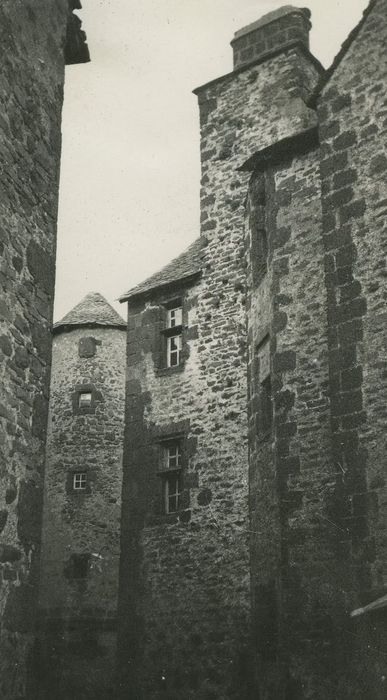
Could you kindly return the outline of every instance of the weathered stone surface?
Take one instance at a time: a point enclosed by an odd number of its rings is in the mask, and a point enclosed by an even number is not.
[[[386,325],[382,307],[385,303],[386,280],[384,262],[386,233],[384,216],[380,216],[387,193],[386,167],[387,163],[386,144],[387,131],[385,95],[378,87],[387,80],[387,68],[384,49],[387,39],[387,0],[378,0],[370,4],[368,13],[353,44],[336,69],[318,102],[324,157],[330,159],[343,158],[348,165],[340,172],[321,171],[323,192],[322,202],[323,216],[329,212],[332,223],[331,233],[323,236],[327,260],[334,252],[333,267],[326,280],[329,303],[328,322],[329,363],[332,419],[332,464],[336,465],[331,515],[340,544],[336,543],[338,557],[331,583],[345,596],[346,604],[338,596],[331,611],[337,619],[366,600],[376,599],[387,587],[386,513],[384,508],[385,486],[381,474],[381,465],[385,459],[385,441],[382,437],[386,419],[386,395],[385,348],[387,344]],[[340,697],[382,700],[385,693],[384,677],[386,673],[385,652],[387,640],[382,619],[368,616],[343,637],[336,631],[331,640],[333,653],[340,662],[337,677],[332,673],[330,682]],[[349,184],[351,197],[348,201],[340,201],[340,195]],[[383,654],[370,655],[369,650],[376,644]],[[330,136],[330,126],[334,121],[336,129],[335,139]]]
[[[1,122],[0,225],[4,246],[0,265],[2,272],[0,315],[0,374],[2,410],[0,410],[0,509],[8,503],[6,522],[2,516],[0,580],[0,609],[5,615],[0,634],[0,696],[5,700],[26,698],[26,666],[32,640],[35,610],[34,599],[28,593],[29,588],[36,593],[35,569],[39,550],[41,519],[40,499],[29,502],[25,489],[20,489],[21,501],[17,501],[16,483],[22,483],[37,471],[43,472],[45,428],[37,439],[31,435],[32,404],[27,402],[19,386],[25,387],[31,399],[44,391],[48,378],[50,359],[49,325],[52,313],[57,202],[60,149],[60,131],[64,66],[64,44],[69,6],[67,0],[47,0],[37,3],[28,1],[23,3],[2,3],[0,11],[0,108]],[[41,327],[47,340],[44,350],[37,346],[29,330],[33,325]],[[33,355],[39,356],[46,368],[40,377],[29,372]],[[16,619],[19,615],[18,607],[23,609],[25,617],[22,629]],[[43,424],[47,419],[47,399],[41,407]],[[17,604],[12,592],[16,585],[18,589]],[[41,482],[36,484],[41,498]],[[9,478],[15,481],[15,487],[9,484]],[[23,596],[29,602],[24,607]],[[44,169],[39,165],[44,158]],[[26,585],[20,586],[22,578]]]
[[[1,395],[0,418],[0,475],[1,549],[3,553],[0,564],[0,697],[4,700],[34,700],[35,690],[32,673],[27,688],[27,665],[32,658],[31,649],[35,621],[37,586],[37,566],[40,542],[42,485],[47,416],[47,397],[51,349],[50,327],[52,315],[55,269],[56,227],[61,136],[61,120],[65,59],[65,45],[71,38],[73,29],[68,33],[69,20],[75,4],[66,0],[25,1],[0,3],[0,125],[1,129],[0,150],[0,252],[0,375]]]
[[[135,696],[150,698],[261,697],[271,700],[383,699],[385,692],[387,643],[383,616],[352,624],[350,610],[387,592],[387,565],[384,461],[386,401],[385,233],[387,208],[386,157],[386,83],[387,0],[372,0],[363,20],[321,84],[315,62],[307,55],[304,32],[308,19],[301,9],[283,8],[292,21],[300,14],[298,31],[285,36],[304,45],[275,53],[284,26],[261,22],[237,34],[234,45],[238,70],[199,89],[202,168],[201,223],[207,245],[203,252],[202,279],[193,286],[177,284],[173,292],[156,293],[130,306],[124,496],[121,609],[126,622],[121,632],[122,665],[131,669],[122,683]],[[161,519],[161,492],[155,426],[173,434],[182,418],[189,421],[183,432],[197,441],[185,454],[184,512]],[[185,323],[198,331],[185,337],[189,350],[180,372],[160,371],[164,307],[174,292],[189,308]],[[238,610],[239,620],[253,619],[253,639],[223,618],[225,609]],[[213,574],[216,567],[239,594],[237,605]],[[246,520],[246,434],[249,440],[249,525]],[[253,649],[254,659],[233,656],[234,643],[240,650]],[[315,133],[317,123],[320,135],[303,144],[305,127]],[[156,669],[151,665],[161,645],[164,652]],[[234,670],[247,666],[245,685]],[[168,627],[172,608],[176,627]],[[251,591],[244,577],[250,568]],[[237,570],[219,552],[234,559]],[[276,148],[284,140],[290,150]],[[318,93],[308,100],[319,81]],[[247,529],[251,548],[247,555]]]
[[[57,327],[54,337],[47,445],[39,606],[39,698],[67,698],[69,693],[87,699],[114,697],[114,691],[119,564],[126,345],[125,322],[121,328],[69,326]],[[78,406],[79,390],[93,393],[93,411],[84,410]],[[87,484],[83,491],[74,491],[73,479],[76,472],[86,473]]]
[[[201,199],[202,238],[208,241],[202,252],[202,278],[194,284],[176,281],[173,289],[151,292],[137,305],[129,303],[127,401],[124,469],[120,611],[121,630],[119,648],[123,692],[140,698],[225,698],[232,700],[255,697],[250,620],[248,473],[248,441],[245,289],[246,283],[245,236],[245,203],[248,192],[249,173],[238,170],[258,152],[316,123],[315,113],[302,101],[314,90],[320,73],[302,50],[291,48],[256,67],[238,71],[198,89],[201,129],[202,186]],[[154,436],[156,426],[166,436],[178,433],[181,420],[188,422],[183,432],[187,445],[184,450],[182,509],[178,514],[163,517],[158,443]],[[165,327],[165,307],[177,298],[182,298],[185,362],[177,371],[163,368],[162,332]],[[256,189],[260,200],[252,217],[259,232],[266,193],[258,177]],[[278,265],[278,276],[290,273],[287,256]],[[255,271],[255,287],[265,275],[264,265]],[[281,203],[286,210],[290,200],[283,188]],[[285,314],[277,315],[278,330],[285,324]],[[286,247],[290,229],[279,243]],[[291,354],[288,364],[293,370],[295,362]],[[275,533],[266,534],[273,542]]]

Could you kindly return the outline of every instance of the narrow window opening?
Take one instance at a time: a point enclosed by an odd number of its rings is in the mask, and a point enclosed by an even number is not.
[[[167,463],[168,469],[179,469],[181,466],[181,447],[179,443],[175,443],[167,448]]]
[[[272,390],[271,381],[271,376],[269,375],[261,384],[261,396],[262,418],[262,432],[266,433],[270,432],[272,428],[273,416]]]
[[[259,428],[260,432],[263,436],[272,431],[273,415],[272,386],[271,373],[270,338],[266,337],[257,349],[258,369],[258,382],[259,404]]]
[[[178,366],[181,362],[182,340],[181,334],[178,335],[167,337],[167,367],[173,367]]]
[[[250,184],[249,202],[250,204],[250,217],[251,253],[252,280],[254,285],[258,286],[266,275],[268,266],[268,239],[266,225],[266,190],[265,173],[258,173],[252,177]]]

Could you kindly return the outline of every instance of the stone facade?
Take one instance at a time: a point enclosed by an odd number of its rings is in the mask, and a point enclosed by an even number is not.
[[[386,81],[387,0],[373,0],[327,72],[309,52],[310,11],[286,5],[236,33],[233,41],[234,71],[197,89],[201,131],[201,236],[180,257],[121,298],[129,307],[125,360],[125,324],[99,294],[89,295],[55,327],[49,421],[37,639],[32,653],[40,538],[48,392],[61,108],[64,64],[88,59],[78,19],[71,12],[79,2],[44,1],[1,6],[3,70],[0,80],[4,196],[0,206],[0,252],[3,259],[0,344],[4,389],[0,405],[2,468],[0,498],[1,635],[0,696],[6,700],[129,697],[134,700],[257,700],[383,700],[387,675],[386,609],[387,573],[385,445],[386,399],[386,301],[387,129]],[[29,660],[36,670],[28,689],[26,679]]]
[[[248,509],[246,383],[240,329],[245,323],[241,289],[235,289],[241,273],[242,258],[225,246],[224,254],[228,271],[220,296],[210,293],[203,278],[163,287],[162,293],[130,300],[128,322],[128,366],[124,487],[123,491],[120,618],[122,625],[119,645],[122,697],[155,698],[217,698],[221,687],[227,697],[249,696],[248,662],[249,644],[249,604],[247,526]],[[164,453],[170,443],[178,440],[181,448],[182,483],[181,504],[178,512],[165,513],[163,490],[167,476]],[[166,367],[166,320],[168,311],[175,303],[182,306],[182,361],[178,367]],[[201,253],[209,269],[213,253],[207,246]],[[229,328],[236,329],[230,343]]]
[[[41,507],[51,350],[51,326],[55,269],[55,249],[61,134],[61,113],[65,62],[82,62],[89,59],[79,21],[71,12],[81,3],[67,0],[16,0],[0,4],[0,121],[1,125],[0,154],[0,281],[1,289],[0,312],[0,373],[1,377],[0,418],[0,695],[4,700],[25,698],[27,693],[27,673],[34,626],[37,590],[37,565],[41,525]]]
[[[386,78],[387,0],[373,0],[327,72],[308,51],[309,11],[287,6],[235,34],[233,72],[196,90],[200,109],[202,178],[200,241],[158,274],[122,297],[129,306],[127,388],[121,557],[120,630],[121,695],[143,700],[179,697],[276,700],[377,699],[385,697],[386,661],[385,611],[378,618],[364,606],[383,597],[387,591],[384,444],[386,372],[383,351],[386,346],[385,300],[386,142]],[[168,368],[168,337],[181,335],[181,364]],[[181,494],[169,513],[165,494],[178,482]],[[170,309],[182,308],[181,329],[170,328]],[[172,460],[172,480],[165,459],[180,445],[181,461]],[[354,618],[351,613],[361,606],[363,614]]]
[[[54,328],[44,498],[42,552],[40,571],[38,656],[39,699],[62,698],[104,699],[114,694],[118,586],[120,547],[120,529],[125,380],[126,324],[99,294],[89,295]]]

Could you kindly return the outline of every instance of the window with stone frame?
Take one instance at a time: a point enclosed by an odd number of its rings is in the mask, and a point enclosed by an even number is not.
[[[183,336],[183,311],[180,299],[170,302],[166,307],[166,326],[163,331],[163,335],[165,340],[165,354],[166,352],[165,365],[168,368],[172,368],[180,366],[182,362]]]
[[[270,339],[268,335],[260,344],[257,349],[258,376],[259,408],[259,433],[263,436],[271,432],[273,421],[273,402],[272,393],[271,370]]]
[[[180,509],[182,491],[181,480],[182,482],[181,473],[177,471],[170,474],[165,474],[163,478],[163,505],[165,514],[177,513]]]
[[[161,444],[161,458],[160,471],[162,479],[162,510],[165,515],[178,512],[181,506],[182,486],[182,443],[181,439],[171,439]]]

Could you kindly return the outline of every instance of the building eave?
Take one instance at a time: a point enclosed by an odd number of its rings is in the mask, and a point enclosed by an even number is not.
[[[165,282],[159,284],[146,290],[125,294],[119,297],[118,300],[121,303],[130,302],[136,302],[142,299],[148,299],[162,293],[164,294],[169,290],[173,290],[190,285],[200,278],[202,274],[201,270],[189,275]]]

